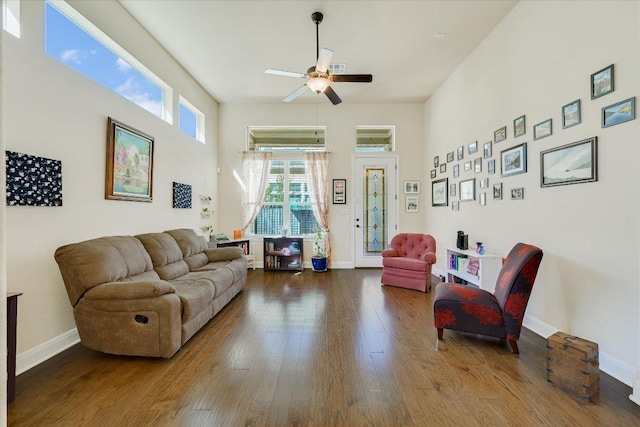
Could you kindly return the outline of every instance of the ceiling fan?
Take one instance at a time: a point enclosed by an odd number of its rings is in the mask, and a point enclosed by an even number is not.
[[[294,91],[282,100],[285,102],[290,102],[305,91],[307,87],[318,94],[324,93],[335,106],[343,101],[340,98],[330,85],[330,82],[349,82],[368,83],[372,82],[372,74],[329,74],[328,70],[331,59],[334,53],[332,50],[324,48],[320,49],[319,46],[318,28],[323,19],[323,14],[319,12],[314,12],[311,16],[312,20],[316,25],[316,42],[317,64],[311,67],[304,73],[267,69],[264,73],[307,79],[306,83]]]

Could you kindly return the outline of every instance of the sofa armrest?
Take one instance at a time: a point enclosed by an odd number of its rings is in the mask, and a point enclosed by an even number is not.
[[[382,251],[382,257],[396,257],[400,256],[399,252],[395,249],[393,248],[389,248]]]
[[[153,298],[168,294],[175,293],[175,288],[168,282],[160,280],[152,281],[115,282],[106,283],[95,287],[91,289],[84,294],[84,298],[88,300],[124,300],[148,298]]]
[[[435,264],[436,262],[436,254],[433,252],[426,252],[421,255],[420,259],[428,264]]]
[[[223,247],[219,248],[215,248],[206,250],[206,254],[208,258],[209,262],[225,261],[230,260],[242,258],[244,253],[242,248],[238,247]]]

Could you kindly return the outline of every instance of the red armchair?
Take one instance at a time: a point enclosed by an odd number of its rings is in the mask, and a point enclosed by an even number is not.
[[[443,339],[443,328],[506,339],[510,343],[513,353],[519,354],[517,343],[520,334],[525,311],[543,254],[542,250],[534,246],[518,242],[513,248],[505,260],[497,280],[494,294],[473,286],[450,283],[440,283],[436,288],[434,299],[434,323],[438,333],[438,340]]]
[[[431,235],[414,233],[400,233],[391,239],[390,248],[382,251],[383,263],[383,272],[381,280],[381,284],[428,292],[431,288],[431,272],[432,266],[436,261],[436,241]]]

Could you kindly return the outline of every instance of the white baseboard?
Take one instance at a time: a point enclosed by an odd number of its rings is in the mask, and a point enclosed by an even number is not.
[[[637,378],[634,383],[633,386],[633,394],[629,395],[629,399],[638,405],[640,405],[640,378]]]
[[[57,354],[78,343],[80,340],[77,329],[75,328],[69,331],[35,347],[17,355],[16,360],[16,376],[28,370],[49,359]]]
[[[637,369],[601,351],[599,353],[599,369],[628,386],[632,387],[637,375]],[[558,329],[532,316],[525,314],[523,324],[527,328],[546,339],[551,335],[559,331]]]

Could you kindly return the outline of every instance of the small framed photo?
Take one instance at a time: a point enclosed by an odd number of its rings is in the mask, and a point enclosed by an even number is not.
[[[484,193],[480,193],[479,198],[479,202],[480,206],[486,206],[486,192],[482,192]]]
[[[333,179],[333,204],[346,204],[346,179]]]
[[[447,154],[447,162],[453,162],[454,160],[454,153],[453,151],[448,153]]]
[[[479,157],[475,159],[474,160],[474,172],[477,173],[481,173],[482,171],[482,159],[483,158]]]
[[[602,108],[601,126],[603,128],[616,125],[625,122],[630,121],[635,119],[635,97],[633,97],[622,101]]]
[[[494,174],[495,172],[495,161],[494,159],[490,159],[487,163],[487,170],[488,174]]]
[[[449,185],[449,196],[454,197],[457,195],[457,185],[454,183],[453,183]]]
[[[540,156],[541,182],[541,187],[546,187],[591,182],[597,181],[597,138],[594,137],[565,145],[541,152]]]
[[[472,167],[472,162],[470,161],[468,161],[464,163],[464,171],[471,171]]]
[[[501,176],[504,177],[515,175],[527,172],[527,143],[523,143],[502,151],[501,152]]]
[[[444,163],[440,165],[440,173],[444,173],[446,172],[446,168],[447,164],[445,163]]]
[[[455,178],[459,177],[459,164],[457,164],[453,166],[453,177]]]
[[[524,199],[524,188],[522,187],[511,188],[511,199],[514,200],[520,200]]]
[[[437,174],[437,173],[436,169],[434,169],[430,171],[430,177],[433,178],[431,179],[436,178]]]
[[[552,135],[552,119],[550,118],[535,125],[534,124],[533,134],[534,140],[538,140]]]
[[[480,180],[480,188],[488,188],[489,184],[489,178],[484,178]]]
[[[415,213],[419,212],[419,197],[415,196],[406,196],[405,199],[405,212],[411,213]]]
[[[591,100],[598,98],[614,91],[614,64],[611,64],[603,69],[591,75]]]
[[[420,181],[404,181],[403,183],[404,193],[407,194],[419,194],[420,192]]]
[[[470,179],[461,181],[459,185],[461,190],[459,192],[460,196],[460,201],[471,201],[475,200],[475,186],[476,188],[475,178]]]
[[[434,168],[437,168],[439,165],[439,156],[435,156],[434,159]]]
[[[473,154],[477,152],[478,148],[478,146],[477,141],[474,142],[469,144],[468,147],[468,152],[469,154]]]
[[[514,138],[520,137],[526,133],[526,128],[525,115],[522,115],[514,120]]]
[[[445,178],[432,182],[432,206],[448,206],[448,190],[449,192],[448,183],[448,178]]]
[[[487,141],[489,142],[484,143],[483,148],[483,158],[487,159],[491,157],[492,155],[492,141]]]
[[[457,150],[457,160],[461,161],[464,157],[464,146],[459,146]]]
[[[494,131],[494,143],[498,143],[505,140],[506,138],[507,129],[506,126],[504,126]]]
[[[579,99],[578,99],[562,107],[562,123],[563,129],[576,125],[581,123],[581,103]]]
[[[496,183],[494,184],[493,185],[493,199],[496,200],[501,200],[502,198],[502,183]]]
[[[452,204],[452,210],[455,211],[459,211],[459,201],[453,201]]]

